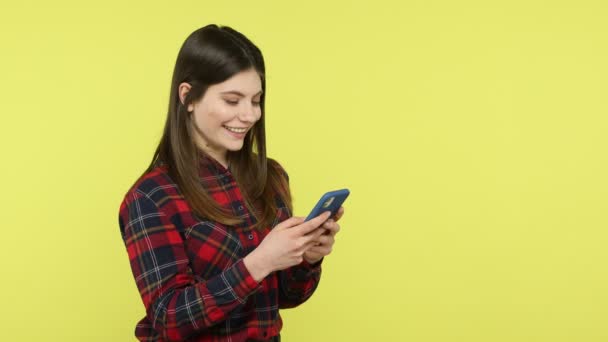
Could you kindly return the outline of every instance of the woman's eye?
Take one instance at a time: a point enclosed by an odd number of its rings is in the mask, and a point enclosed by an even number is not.
[[[238,101],[235,101],[225,100],[226,103],[230,105],[237,105],[238,103]],[[261,102],[252,102],[254,106],[260,106]]]

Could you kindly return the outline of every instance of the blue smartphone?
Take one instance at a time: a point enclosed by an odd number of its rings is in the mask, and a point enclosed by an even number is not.
[[[349,195],[350,191],[347,189],[341,189],[339,190],[331,191],[324,194],[312,210],[310,214],[306,217],[305,222],[321,214],[326,211],[331,211],[331,215],[330,218],[334,217],[341,206]]]

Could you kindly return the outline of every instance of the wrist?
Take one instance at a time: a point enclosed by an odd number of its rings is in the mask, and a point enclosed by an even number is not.
[[[256,252],[256,249],[246,256],[243,260],[245,266],[248,270],[252,277],[256,282],[259,282],[267,276],[272,271],[265,264]]]

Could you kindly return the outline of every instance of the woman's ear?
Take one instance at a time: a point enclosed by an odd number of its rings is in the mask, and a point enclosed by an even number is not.
[[[190,90],[192,86],[190,84],[186,82],[182,82],[179,86],[178,88],[179,98],[182,105],[186,104],[185,103],[185,99],[186,95]],[[193,111],[193,105],[189,103],[187,110],[189,112]]]

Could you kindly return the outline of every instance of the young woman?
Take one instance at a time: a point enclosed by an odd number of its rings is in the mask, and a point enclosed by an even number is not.
[[[264,60],[259,49],[242,34],[226,26],[208,25],[191,33],[179,51],[172,80],[167,120],[161,140],[150,165],[125,195],[119,211],[119,223],[134,278],[147,313],[136,326],[135,335],[140,341],[229,341],[280,340],[281,320],[279,309],[295,307],[304,302],[313,294],[319,282],[323,257],[331,252],[339,225],[335,222],[345,213],[342,207],[333,219],[326,212],[307,222],[301,217],[293,217],[288,175],[278,162],[266,157],[264,114],[266,89]]]

